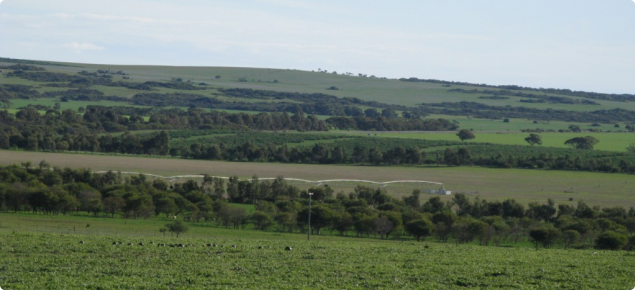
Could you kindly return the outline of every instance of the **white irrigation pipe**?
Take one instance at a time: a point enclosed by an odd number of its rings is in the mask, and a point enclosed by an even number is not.
[[[346,179],[341,179],[321,180],[315,181],[302,179],[292,178],[282,178],[283,180],[290,181],[297,181],[301,182],[317,184],[318,185],[326,183],[341,182],[348,182],[367,183],[380,185],[384,187],[396,183],[419,183],[434,184],[443,186],[443,183],[427,181],[419,180],[400,180],[381,182],[372,181],[368,180]],[[204,175],[189,175],[167,176],[168,177],[153,174],[134,172],[118,172],[122,174],[145,175],[165,179],[169,179],[169,182],[182,178],[204,178]],[[279,178],[258,178],[258,180],[276,180]],[[215,178],[226,179],[230,179],[230,177],[216,176],[209,176]],[[110,171],[97,171],[92,173],[103,174]],[[248,181],[254,181],[254,179],[248,179]]]

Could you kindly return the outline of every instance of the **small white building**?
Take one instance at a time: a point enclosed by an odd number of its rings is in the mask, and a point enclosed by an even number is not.
[[[425,192],[430,194],[447,195],[451,195],[451,191],[446,190],[443,185],[440,189],[437,189],[425,190]]]

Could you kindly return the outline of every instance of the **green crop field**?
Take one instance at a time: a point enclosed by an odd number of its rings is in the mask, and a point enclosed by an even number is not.
[[[474,167],[415,167],[395,166],[391,167],[327,165],[318,165],[230,162],[136,157],[8,151],[0,150],[0,165],[19,164],[28,160],[37,165],[41,160],[47,160],[51,165],[60,167],[87,168],[94,170],[113,170],[139,172],[170,176],[207,173],[211,175],[249,178],[255,175],[262,178],[280,176],[316,180],[339,179],[343,178],[380,181],[403,180],[423,180],[443,183],[447,189],[455,192],[464,192],[470,196],[488,200],[501,200],[512,198],[524,204],[535,201],[543,203],[550,197],[558,204],[562,203],[574,205],[581,199],[591,205],[628,207],[635,206],[635,194],[631,184],[635,184],[635,175],[565,171],[508,169],[494,169]],[[389,193],[398,197],[409,195],[415,187],[411,185],[386,186]],[[331,184],[336,191],[342,190],[347,192],[353,189],[355,184],[343,185]],[[449,200],[452,196],[443,196],[443,200]]]
[[[313,236],[309,243],[304,235],[246,230],[226,230],[215,227],[192,225],[191,230],[178,238],[161,235],[157,229],[167,222],[159,219],[143,220],[116,220],[105,218],[30,215],[1,213],[0,219],[0,286],[4,289],[272,289],[350,289],[354,288],[407,289],[630,289],[635,283],[632,272],[635,262],[635,253],[620,251],[569,250],[550,249],[537,251],[529,247],[502,248],[445,243],[346,238],[331,236]]]

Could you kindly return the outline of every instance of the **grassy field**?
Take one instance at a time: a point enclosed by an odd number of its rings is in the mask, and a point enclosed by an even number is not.
[[[462,129],[471,129],[475,131],[488,132],[486,131],[503,132],[510,132],[519,131],[525,129],[529,129],[533,130],[538,128],[544,130],[568,130],[570,125],[577,125],[583,130],[592,130],[590,129],[600,130],[604,132],[613,131],[611,132],[628,131],[623,128],[627,124],[621,123],[619,128],[614,127],[615,124],[597,124],[600,126],[593,126],[589,123],[553,121],[539,121],[536,123],[532,120],[513,118],[509,118],[510,122],[503,122],[503,119],[498,120],[488,119],[470,118],[463,116],[437,115],[431,115],[426,118],[440,118],[457,121]]]
[[[41,216],[0,213],[0,287],[7,289],[348,289],[356,288],[401,289],[463,289],[467,288],[516,289],[630,289],[635,283],[631,270],[635,265],[635,253],[619,251],[611,252],[588,250],[535,250],[529,247],[517,248],[506,248],[407,241],[392,241],[372,239],[343,238],[330,236],[313,236],[311,242],[307,242],[304,235],[240,230],[230,230],[192,225],[191,231],[178,238],[159,235],[158,228],[167,222],[159,219],[133,220],[75,217]],[[159,247],[159,243],[170,245],[182,244],[186,247]],[[42,230],[45,228],[60,229],[60,232]],[[292,251],[284,251],[288,245]]]
[[[576,137],[592,136],[601,141],[593,147],[597,150],[626,152],[626,148],[631,144],[635,143],[635,134],[631,133],[604,133],[584,132],[582,133],[537,133],[541,136],[544,147],[571,148],[570,146],[564,144],[566,140]],[[480,142],[507,145],[530,145],[523,139],[528,137],[530,133],[479,132],[475,133],[476,138],[469,142]],[[378,132],[377,137],[404,138],[433,140],[460,141],[455,132]],[[355,132],[347,134],[362,136],[367,136],[369,132]],[[341,130],[336,133],[346,133]]]
[[[46,160],[54,166],[62,167],[87,168],[94,170],[114,170],[150,173],[168,176],[205,173],[218,176],[237,176],[247,178],[257,175],[261,178],[280,176],[315,180],[338,179],[356,179],[380,181],[401,180],[423,180],[443,183],[448,191],[467,193],[471,198],[477,197],[489,200],[501,200],[512,198],[523,203],[536,202],[544,203],[550,197],[557,203],[577,204],[580,199],[592,205],[630,207],[635,205],[635,193],[632,189],[635,179],[634,175],[565,171],[532,170],[510,169],[493,169],[474,167],[386,167],[253,163],[226,162],[156,158],[30,152],[0,151],[0,165],[19,164],[28,160],[36,165],[42,160]],[[386,187],[387,191],[397,197],[409,195],[415,187],[411,185],[391,186]],[[342,190],[348,193],[356,184],[339,185],[335,183],[330,185],[337,191]],[[442,199],[449,200],[452,196],[443,196]]]

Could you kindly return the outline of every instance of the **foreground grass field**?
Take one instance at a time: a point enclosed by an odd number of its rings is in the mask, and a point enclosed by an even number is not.
[[[192,227],[191,231],[178,238],[157,236],[160,221],[117,220],[85,217],[56,217],[1,213],[0,218],[0,286],[4,289],[348,289],[356,288],[405,289],[464,289],[468,288],[515,289],[631,289],[635,282],[631,271],[635,265],[635,253],[619,251],[611,252],[588,250],[535,250],[531,248],[505,248],[418,242],[313,236],[311,242],[307,242],[304,235],[259,232],[248,230],[232,230],[241,236],[216,228]],[[82,226],[82,230],[71,233],[47,232],[31,228],[34,224],[40,225],[40,229],[51,227],[70,229]],[[172,244],[184,244],[185,247],[158,247],[157,243]],[[287,246],[293,247],[291,251],[284,251]]]
[[[470,196],[488,200],[501,200],[512,198],[522,203],[536,202],[545,203],[549,197],[558,204],[563,203],[575,205],[581,199],[591,205],[631,207],[635,205],[635,198],[632,186],[635,182],[635,175],[563,171],[504,169],[492,169],[476,167],[396,167],[317,165],[226,162],[156,158],[29,152],[5,151],[0,150],[0,165],[19,164],[29,160],[36,166],[42,159],[57,167],[89,168],[95,171],[101,170],[130,171],[157,174],[164,176],[207,173],[211,175],[224,176],[236,175],[245,178],[250,178],[255,174],[261,178],[280,176],[315,180],[338,179],[342,178],[380,181],[401,180],[424,180],[444,183],[446,188],[454,192],[464,192]],[[385,187],[390,194],[399,197],[409,195],[416,186],[391,186]],[[356,184],[344,185],[330,184],[336,191],[350,192]],[[442,200],[449,200],[452,196],[443,196]],[[428,200],[427,196],[421,198]]]

